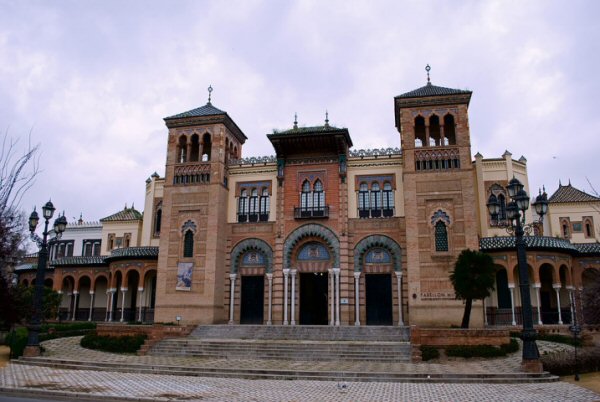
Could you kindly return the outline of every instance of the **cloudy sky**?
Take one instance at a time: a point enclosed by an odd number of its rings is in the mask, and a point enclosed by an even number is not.
[[[242,156],[272,155],[273,150],[265,135],[275,129],[290,128],[296,111],[301,125],[322,124],[326,108],[332,125],[348,127],[356,148],[399,147],[399,135],[394,126],[393,97],[426,84],[425,65],[430,63],[433,84],[474,91],[469,110],[473,154],[480,152],[486,157],[498,157],[507,149],[517,158],[524,154],[528,161],[531,188],[546,184],[549,194],[557,188],[559,179],[591,192],[586,176],[600,192],[598,95],[600,91],[600,26],[597,21],[599,1],[277,1],[14,1],[0,0],[0,128],[25,146],[30,131],[32,142],[41,144],[40,166],[43,171],[20,205],[27,211],[51,198],[58,209],[65,210],[69,220],[82,214],[85,220],[97,220],[135,202],[136,208],[142,210],[145,181],[154,171],[164,174],[167,131],[162,118],[206,104],[208,85],[214,88],[212,104],[228,112],[248,137]]]

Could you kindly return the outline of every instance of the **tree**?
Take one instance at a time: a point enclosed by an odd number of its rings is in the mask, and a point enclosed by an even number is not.
[[[489,296],[491,291],[494,289],[495,275],[494,263],[490,255],[481,252],[465,249],[460,254],[455,264],[454,270],[450,275],[450,279],[453,285],[457,298],[465,301],[465,308],[461,325],[461,328],[469,328],[469,323],[473,300],[483,299]]]
[[[0,144],[0,283],[0,301],[3,305],[0,309],[0,324],[11,326],[17,320],[11,299],[12,295],[10,291],[11,279],[11,270],[19,261],[25,252],[24,242],[26,238],[26,218],[20,210],[20,203],[23,196],[32,185],[39,171],[37,155],[40,145],[32,146],[29,141],[23,153],[17,151],[18,140],[11,138],[6,131]]]

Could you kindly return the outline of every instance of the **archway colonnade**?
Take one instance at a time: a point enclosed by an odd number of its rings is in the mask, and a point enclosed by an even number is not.
[[[327,227],[317,224],[309,224],[300,227],[290,234],[283,243],[282,264],[274,268],[274,252],[268,243],[263,240],[254,238],[242,240],[233,247],[230,259],[229,286],[227,294],[229,323],[299,325],[323,325],[340,326],[345,320],[340,312],[342,304],[353,310],[350,323],[357,325],[404,325],[405,317],[402,300],[402,250],[396,241],[384,235],[366,236],[355,245],[353,251],[353,267],[343,269],[340,265],[340,247],[338,237]],[[341,279],[345,280],[348,286],[341,286]]]

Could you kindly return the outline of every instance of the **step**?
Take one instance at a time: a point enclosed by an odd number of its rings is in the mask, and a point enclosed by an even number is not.
[[[357,372],[345,371],[290,370],[222,368],[137,364],[117,362],[89,362],[37,357],[35,358],[21,358],[11,363],[26,365],[42,366],[63,369],[106,371],[178,375],[187,376],[210,377],[256,379],[300,380],[343,381],[378,382],[411,382],[434,383],[541,383],[558,381],[558,377],[545,373],[503,373],[469,374],[434,373],[435,374],[416,373],[371,372],[367,370]]]

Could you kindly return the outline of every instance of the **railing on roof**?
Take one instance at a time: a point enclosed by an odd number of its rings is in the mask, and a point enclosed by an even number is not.
[[[400,148],[383,148],[379,149],[375,148],[376,149],[369,149],[349,150],[349,157],[358,157],[362,158],[367,157],[373,157],[377,158],[378,157],[385,156],[390,157],[394,155],[401,155],[401,151]]]
[[[253,165],[260,164],[275,163],[277,160],[276,156],[271,155],[269,156],[264,156],[252,157],[236,159],[232,159],[227,163],[230,165]]]

